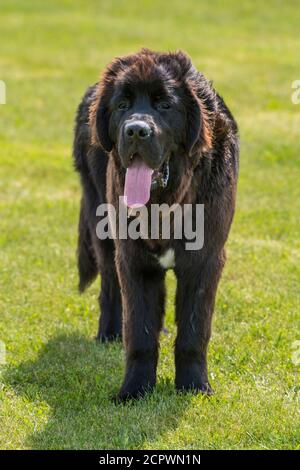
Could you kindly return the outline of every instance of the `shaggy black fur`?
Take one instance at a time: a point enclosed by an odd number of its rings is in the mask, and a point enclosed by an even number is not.
[[[100,274],[102,282],[99,299],[101,313],[97,338],[102,341],[123,336],[126,355],[126,373],[118,398],[124,400],[141,396],[155,385],[160,331],[162,327],[165,302],[165,272],[156,258],[171,247],[175,253],[175,273],[177,278],[176,309],[177,336],[175,345],[176,385],[178,390],[192,390],[212,393],[208,379],[206,359],[216,292],[225,259],[224,247],[234,214],[239,150],[236,123],[221,97],[214,90],[210,82],[194,68],[189,58],[183,53],[157,53],[145,49],[138,53],[114,60],[108,67],[100,81],[88,89],[78,109],[74,145],[75,169],[81,174],[82,196],[79,227],[78,260],[81,292]],[[96,235],[96,224],[100,221],[96,216],[96,206],[108,201],[118,207],[118,197],[124,194],[124,180],[131,154],[137,151],[151,168],[158,168],[168,159],[170,170],[168,187],[152,190],[150,202],[205,204],[204,247],[197,251],[185,251],[185,240],[99,240]],[[151,127],[152,137],[134,149],[124,134],[124,126],[137,117]]]

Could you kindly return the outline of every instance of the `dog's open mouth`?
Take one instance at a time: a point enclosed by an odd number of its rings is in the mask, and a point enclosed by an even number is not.
[[[127,168],[125,180],[125,187],[124,192],[125,202],[128,207],[137,208],[146,204],[150,200],[150,191],[160,188],[164,188],[167,186],[169,178],[169,162],[165,161],[159,169],[153,170],[149,167],[146,164],[138,154],[133,154],[131,165]]]

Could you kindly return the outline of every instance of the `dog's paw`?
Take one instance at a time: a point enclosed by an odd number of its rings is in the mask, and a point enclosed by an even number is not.
[[[177,370],[175,381],[175,386],[177,391],[185,392],[200,393],[210,396],[214,394],[213,390],[208,380],[207,375],[199,366],[198,364],[191,364]]]
[[[154,383],[148,381],[138,382],[133,380],[128,382],[124,382],[119,392],[113,398],[115,403],[126,402],[133,400],[138,400],[143,398],[147,394],[151,393],[154,387]]]
[[[113,334],[107,335],[99,332],[95,338],[96,342],[100,343],[117,342],[121,342],[122,340],[122,335],[120,334]]]
[[[201,393],[205,395],[210,396],[214,395],[214,392],[209,382],[199,383],[192,382],[190,383],[176,383],[176,390],[179,392],[190,392],[196,394]]]
[[[143,398],[148,394],[152,392],[153,388],[154,387],[147,386],[149,387],[142,387],[130,390],[122,389],[114,396],[113,395],[113,400],[116,404],[121,403],[127,403],[131,401],[134,401],[139,400]]]

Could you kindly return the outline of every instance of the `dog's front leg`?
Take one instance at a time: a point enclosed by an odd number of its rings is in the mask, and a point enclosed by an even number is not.
[[[126,261],[117,260],[117,267],[122,294],[123,316],[123,332],[126,360],[126,368],[124,381],[117,397],[118,400],[124,400],[142,397],[145,393],[153,388],[156,382],[156,372],[158,357],[158,347],[159,333],[161,329],[164,310],[165,291],[164,280],[164,272],[156,270],[146,270],[137,265],[137,256],[128,256],[127,252]]]
[[[177,281],[176,304],[176,321],[178,330],[175,345],[175,360],[176,372],[175,385],[178,390],[189,390],[200,391],[209,394],[213,393],[208,380],[207,365],[207,349],[211,333],[211,324],[217,287],[224,262],[224,256],[222,252],[220,255],[202,258],[201,261],[184,268],[176,267]]]

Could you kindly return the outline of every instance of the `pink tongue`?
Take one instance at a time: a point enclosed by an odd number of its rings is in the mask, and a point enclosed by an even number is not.
[[[136,208],[145,205],[148,201],[150,197],[151,183],[151,179],[153,170],[146,165],[141,159],[135,159],[130,167],[126,171],[124,195],[126,199],[125,201],[128,207]]]

